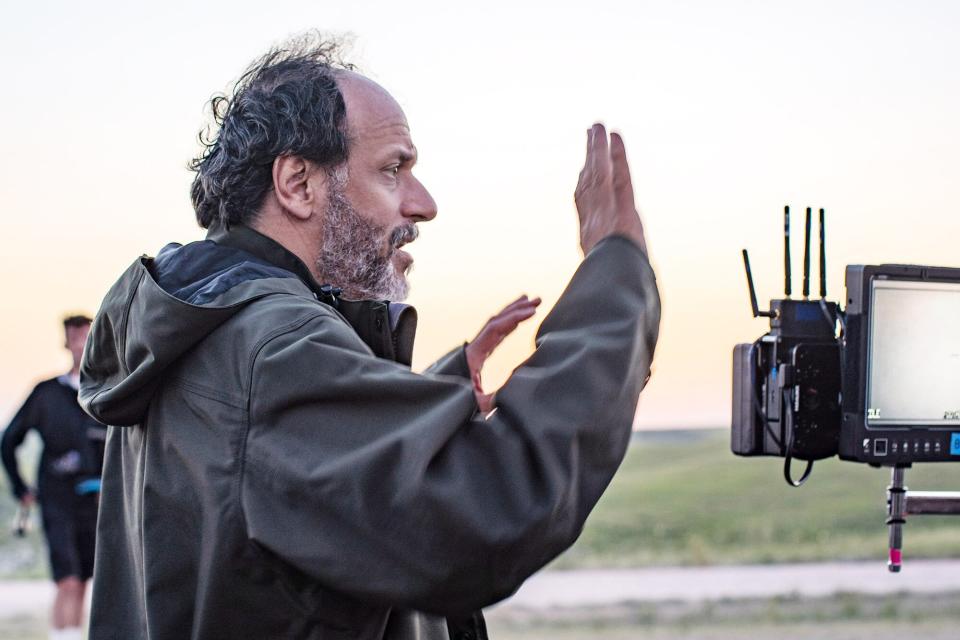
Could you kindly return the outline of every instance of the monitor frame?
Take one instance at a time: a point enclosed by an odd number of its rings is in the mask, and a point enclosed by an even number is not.
[[[893,424],[871,424],[868,417],[867,394],[873,302],[873,283],[878,279],[923,283],[960,283],[960,269],[954,268],[911,265],[849,265],[846,270],[846,291],[845,328],[841,351],[842,387],[842,421],[839,453],[841,458],[874,464],[909,464],[915,462],[960,461],[960,424],[926,424],[922,421]]]

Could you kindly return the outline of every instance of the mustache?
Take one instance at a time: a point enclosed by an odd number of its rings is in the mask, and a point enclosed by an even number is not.
[[[395,249],[402,245],[410,243],[416,240],[419,235],[419,231],[415,224],[411,223],[397,227],[391,232],[390,239],[390,246]]]

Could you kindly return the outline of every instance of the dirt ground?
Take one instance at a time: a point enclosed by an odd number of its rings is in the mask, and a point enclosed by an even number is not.
[[[749,599],[700,602],[637,602],[605,607],[555,609],[551,611],[511,608],[495,609],[487,613],[490,635],[494,640],[588,639],[611,640],[633,639],[710,640],[772,639],[779,640],[900,640],[907,638],[923,638],[927,640],[957,640],[960,623],[960,593],[866,595],[850,593],[815,598],[792,596],[763,599]]]
[[[926,640],[957,640],[960,623],[960,593],[936,594],[891,594],[883,596],[842,593],[822,598],[788,597],[700,602],[634,602],[602,607],[527,609],[520,607],[499,607],[486,612],[492,640],[889,640],[920,638]],[[33,613],[21,613],[0,618],[0,638],[7,640],[46,640],[46,616],[38,610]]]
[[[784,624],[765,624],[749,626],[727,626],[712,628],[699,626],[689,627],[605,626],[580,626],[561,629],[548,627],[527,629],[503,628],[495,619],[489,627],[491,640],[731,640],[902,640],[916,638],[927,640],[956,640],[958,636],[956,621],[920,622],[883,622],[839,621],[819,623],[811,622]]]

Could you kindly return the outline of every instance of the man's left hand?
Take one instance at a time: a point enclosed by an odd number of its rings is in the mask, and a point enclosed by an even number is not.
[[[500,343],[518,327],[519,323],[533,316],[537,307],[541,302],[540,298],[530,299],[524,294],[487,321],[487,322],[477,335],[465,348],[468,367],[470,371],[478,406],[483,413],[491,411],[494,405],[494,393],[487,394],[483,392],[481,380],[481,370],[486,360]]]

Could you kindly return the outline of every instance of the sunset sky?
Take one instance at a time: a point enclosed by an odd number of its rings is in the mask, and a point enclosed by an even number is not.
[[[477,331],[486,317],[523,292],[544,297],[542,311],[497,352],[484,376],[494,386],[530,353],[534,330],[580,261],[573,195],[589,125],[598,120],[623,133],[663,300],[661,336],[652,378],[638,409],[638,428],[725,426],[728,422],[732,345],[757,338],[767,323],[751,318],[739,249],[749,247],[761,304],[782,293],[781,220],[783,204],[827,208],[830,297],[842,297],[844,264],[892,262],[960,266],[960,81],[960,3],[860,1],[748,2],[418,2],[238,1],[210,3],[46,2],[7,4],[0,13],[2,145],[0,176],[2,318],[0,345],[0,421],[6,422],[35,382],[67,370],[59,319],[67,312],[95,311],[106,289],[137,255],[156,253],[166,242],[201,239],[188,198],[188,161],[198,150],[196,134],[207,121],[206,100],[227,88],[251,59],[288,35],[310,28],[353,36],[353,62],[393,93],[406,111],[421,157],[416,173],[435,197],[440,213],[409,249],[416,259],[411,300],[421,315],[415,367],[420,368]],[[799,235],[794,246],[794,274],[799,275],[802,255]]]

